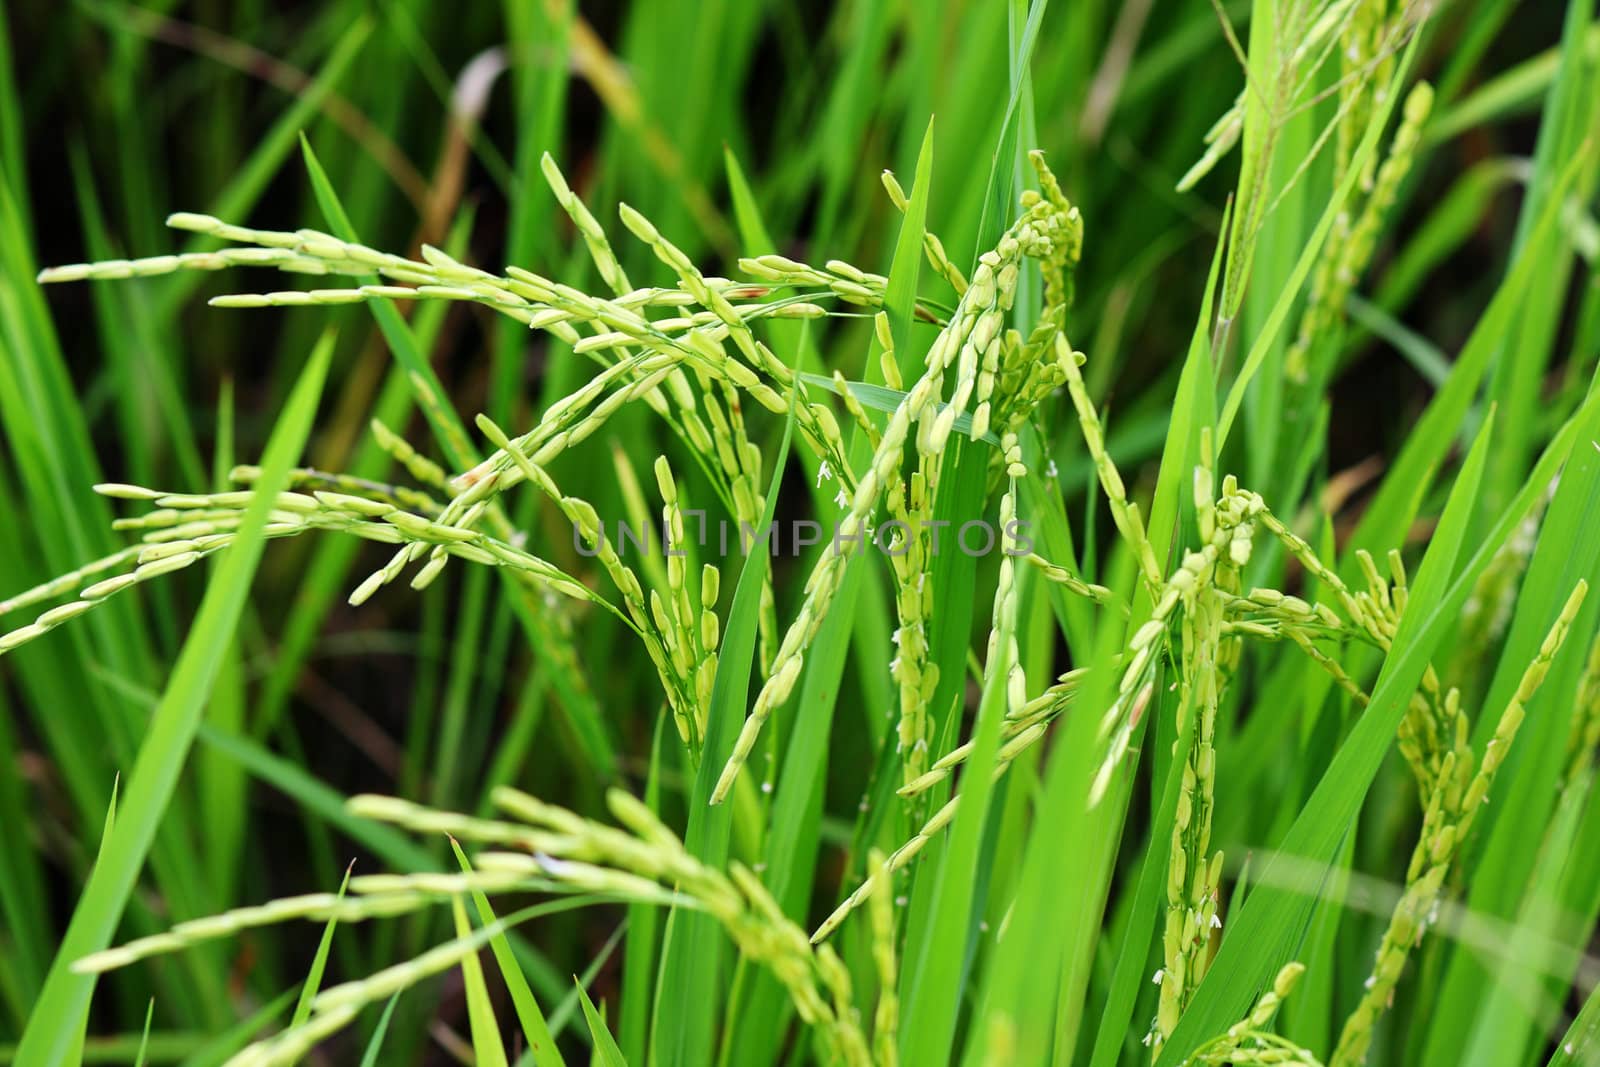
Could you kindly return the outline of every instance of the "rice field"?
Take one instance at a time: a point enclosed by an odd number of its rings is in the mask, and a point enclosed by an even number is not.
[[[1600,596],[1600,144],[1600,29],[1592,1],[1269,0],[752,3],[335,0],[323,5],[86,2],[54,11],[19,3],[0,20],[0,633],[0,1063],[757,1067],[1600,1064]]]

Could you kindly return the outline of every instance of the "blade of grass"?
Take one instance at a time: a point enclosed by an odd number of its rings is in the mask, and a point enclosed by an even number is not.
[[[512,199],[504,258],[507,263],[530,265],[551,248],[551,200],[544,190],[539,161],[545,152],[560,153],[567,90],[569,37],[574,14],[572,1],[525,4],[512,1],[503,5],[508,34],[521,54],[511,71],[518,115],[515,173],[517,186]],[[528,330],[508,318],[498,324],[494,341],[490,417],[504,426],[512,416],[512,398],[518,395]]]
[[[359,1067],[377,1067],[379,1055],[396,1005],[402,993],[397,991],[388,1000],[371,1037],[366,1045]]]
[[[151,1025],[153,1017],[154,999],[149,1000],[142,1034],[134,1062],[134,1067],[143,1067],[149,1047]]]
[[[1543,430],[1537,417],[1543,401],[1540,386],[1554,357],[1575,260],[1570,226],[1563,226],[1540,268],[1540,284],[1532,287],[1518,309],[1514,336],[1499,350],[1487,395],[1505,414],[1507,434],[1491,463],[1488,506],[1510,497]],[[1595,63],[1584,55],[1584,38],[1593,20],[1594,0],[1568,0],[1563,30],[1561,66],[1544,105],[1525,197],[1520,209],[1512,249],[1519,252],[1534,230],[1548,200],[1564,200],[1565,173],[1576,164],[1580,169],[1572,193],[1580,203],[1587,203],[1594,193],[1597,170],[1592,163],[1600,86]]]
[[[1094,934],[1099,929],[1104,887],[1111,871],[1104,844],[1115,835],[1108,828],[1120,825],[1120,804],[1125,804],[1126,780],[1119,778],[1099,805],[1091,810],[1086,801],[1104,749],[1097,737],[1097,710],[1106,707],[1115,694],[1116,672],[1110,665],[1126,638],[1126,624],[1118,619],[1098,628],[1086,662],[1090,669],[1074,702],[1086,713],[1065,715],[1061,735],[1051,749],[1036,812],[1025,847],[1019,890],[985,976],[962,1062],[969,1067],[989,1061],[997,1037],[1009,1042],[1015,1062],[1045,1064],[1072,1052],[1070,1038],[1058,1044],[1056,1032],[1069,960],[1081,959],[1092,949]],[[1114,588],[1132,587],[1131,557],[1121,552],[1108,570]],[[1062,848],[1062,841],[1078,842],[1073,848]]]
[[[23,1062],[64,1063],[75,1039],[74,1019],[81,1018],[93,992],[94,978],[70,971],[74,960],[108,945],[173,792],[198,727],[206,699],[231,635],[244,609],[250,583],[265,544],[264,529],[275,495],[288,486],[288,471],[305,444],[333,347],[333,337],[327,334],[310,356],[267,447],[257,494],[245,514],[234,543],[206,594],[148,731],[130,778],[120,827],[89,877],[18,1048]]]
[[[652,904],[641,903],[629,905],[627,920],[627,939],[623,950],[622,1007],[620,1025],[621,1041],[630,1062],[644,1063],[648,1043],[651,1005],[650,986],[655,974],[660,923],[659,909]],[[661,752],[666,723],[666,716],[657,716],[652,735],[649,769],[643,796],[644,803],[659,816],[661,809]]]
[[[478,953],[474,951],[464,954],[460,961],[475,1064],[479,1067],[509,1067],[492,1005],[489,997]],[[473,936],[473,929],[460,896],[456,895],[450,900],[456,938],[465,939]],[[496,931],[491,937],[504,937],[504,931],[491,919],[483,929]]]
[[[1588,1067],[1600,1057],[1600,984],[1591,990],[1580,1011],[1566,1031],[1547,1063],[1547,1067]]]
[[[326,923],[309,971],[298,998],[295,1009],[291,1017],[290,1028],[297,1027],[310,1018],[312,1002],[320,988],[337,923],[336,918],[330,918]],[[346,892],[354,865],[353,859],[346,870],[337,894],[338,899],[342,900]]]
[[[1586,858],[1575,850],[1586,796],[1576,791],[1564,794],[1544,833],[1541,848],[1513,927],[1518,936],[1514,949],[1493,971],[1487,992],[1464,1047],[1462,1067],[1496,1067],[1500,1064],[1530,1062],[1529,1042],[1542,1037],[1558,1016],[1559,1004],[1547,995],[1545,975],[1559,972],[1551,947],[1564,943],[1564,917],[1557,898],[1561,877]]]
[[[534,1062],[540,1067],[565,1067],[565,1063],[551,1034],[545,1018],[505,936],[502,932],[491,939],[490,945],[508,990]],[[472,897],[481,922],[486,926],[493,925],[497,919],[488,898],[480,890],[473,890]],[[457,841],[452,837],[450,844],[462,872],[470,873],[473,867]]]
[[[593,1040],[594,1054],[593,1063],[605,1067],[627,1067],[627,1062],[600,1012],[596,1010],[582,984],[575,977],[574,981],[586,1022]]]

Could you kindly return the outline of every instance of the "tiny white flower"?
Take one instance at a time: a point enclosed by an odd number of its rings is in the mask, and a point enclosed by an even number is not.
[[[1210,920],[1210,925],[1211,929],[1218,930],[1222,929],[1223,924],[1220,916],[1213,914]]]
[[[824,480],[828,480],[832,478],[832,469],[825,459],[820,462],[817,475],[816,485],[819,489]]]
[[[1371,990],[1375,985],[1376,980],[1375,976],[1369,975],[1364,982],[1364,988]]]
[[[900,658],[896,655],[889,663],[889,669],[891,673],[895,672],[900,666]]]
[[[849,498],[842,485],[833,501],[838,505],[842,507],[849,505]]]
[[[1142,1044],[1147,1047],[1152,1045],[1154,1035],[1153,1031],[1146,1034],[1142,1040]]]
[[[900,629],[896,629],[891,635],[891,642],[898,647],[901,643],[901,633]]]
[[[546,873],[559,877],[570,872],[573,868],[573,864],[541,852],[535,855],[536,862]]]
[[[762,793],[769,794],[773,792],[773,783],[770,781],[763,781],[760,788]]]
[[[1164,976],[1164,969],[1158,969],[1154,974],[1152,978],[1152,983],[1158,985],[1162,983]]]
[[[1059,477],[1059,471],[1055,461],[1052,458],[1048,463],[1046,469],[1047,478],[1056,479]]]

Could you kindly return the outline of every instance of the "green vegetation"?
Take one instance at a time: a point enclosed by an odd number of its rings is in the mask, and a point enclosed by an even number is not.
[[[0,813],[21,846],[0,850],[0,1060],[11,1063],[645,1065],[1579,1064],[1600,1062],[1600,797],[1600,598],[1585,596],[1600,576],[1600,28],[1591,2],[1344,0],[769,4],[439,4],[344,0],[284,15],[254,2],[181,11],[87,0],[52,17],[8,11],[0,58],[0,578]]]

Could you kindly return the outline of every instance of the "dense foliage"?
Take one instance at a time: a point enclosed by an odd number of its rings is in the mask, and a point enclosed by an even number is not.
[[[1600,913],[1600,599],[1585,596],[1600,573],[1600,224],[1600,32],[1591,1],[1256,0],[1243,4],[703,4],[430,5],[343,0],[303,11],[87,4],[52,18],[10,11],[0,49],[0,474],[0,759],[0,813],[24,845],[0,852],[0,1031],[12,1062],[632,1064],[1503,1064],[1600,1062],[1595,925]]]

